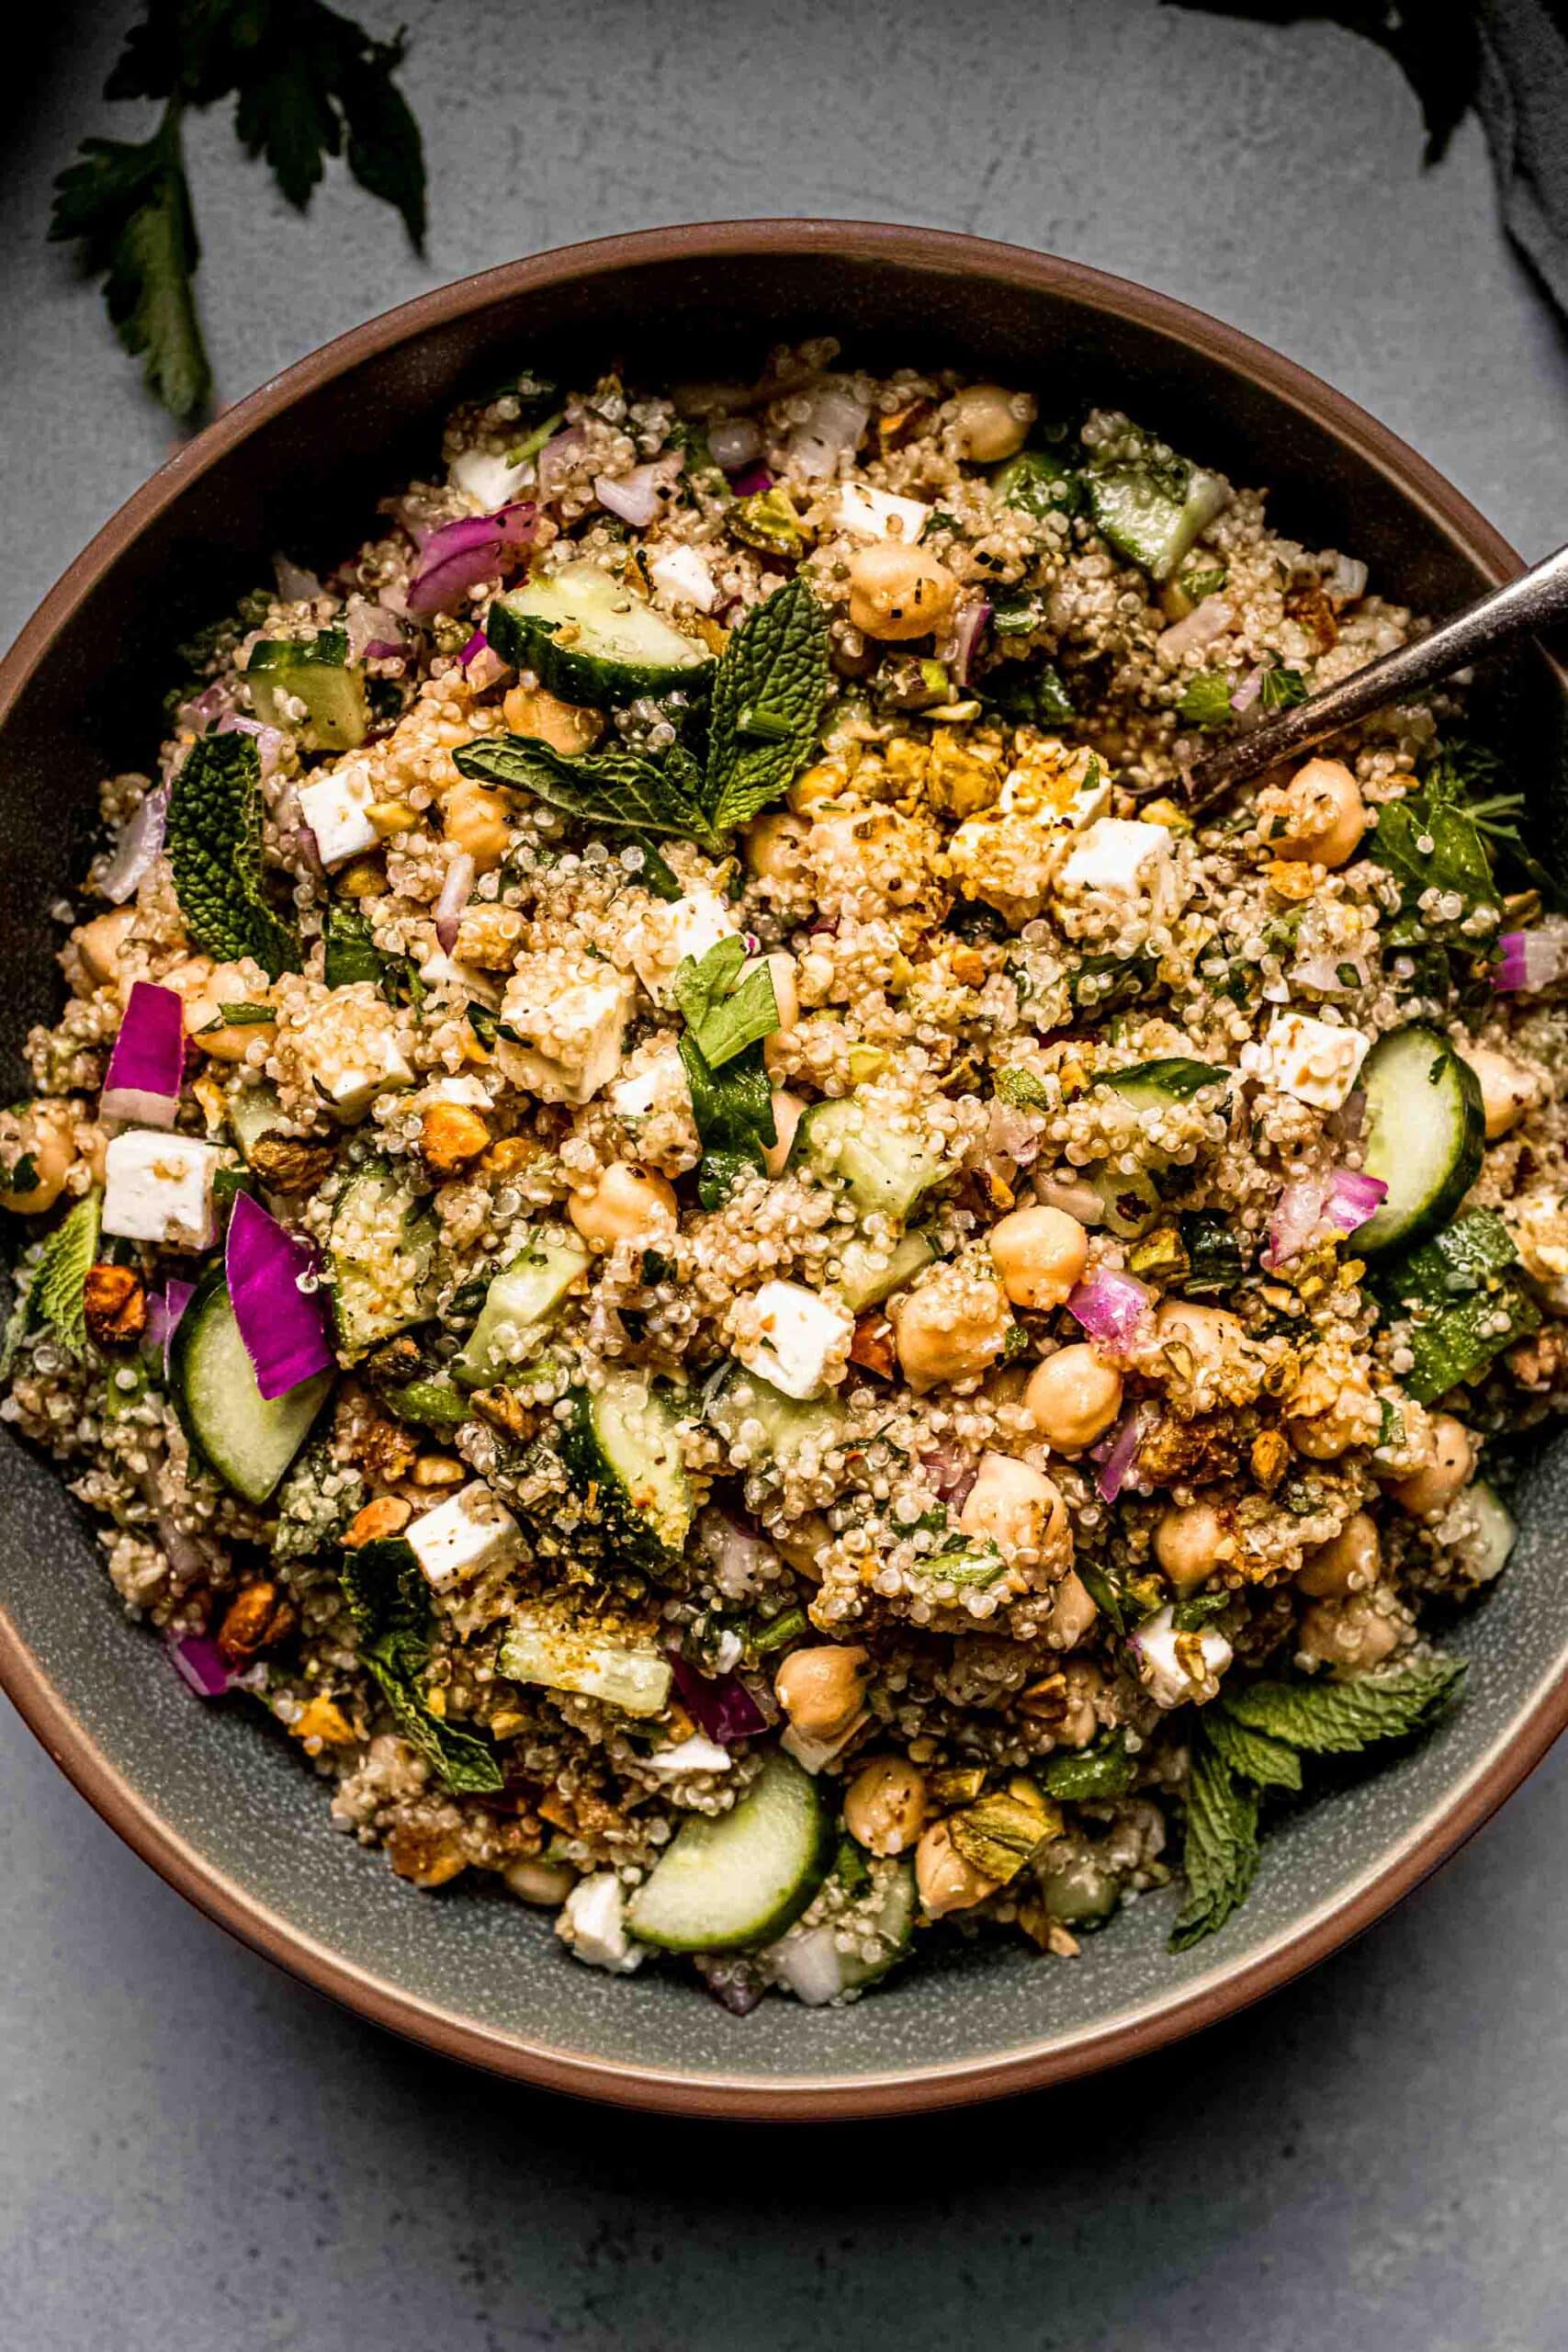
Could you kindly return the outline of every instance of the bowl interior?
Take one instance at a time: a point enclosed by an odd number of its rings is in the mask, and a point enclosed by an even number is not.
[[[1521,1547],[1498,1591],[1458,1627],[1453,1645],[1476,1662],[1465,1705],[1417,1751],[1296,1817],[1270,1842],[1254,1897],[1219,1939],[1179,1958],[1165,1951],[1170,1898],[1138,1905],[1065,1966],[1010,1950],[968,1951],[838,2013],[775,2002],[738,2021],[682,1982],[649,1973],[630,1986],[566,1962],[544,1921],[506,1898],[458,1888],[421,1898],[329,1825],[323,1792],[276,1737],[237,1709],[200,1709],[114,1601],[90,1528],[48,1464],[11,1441],[0,1452],[0,1667],[25,1710],[99,1807],[179,1884],[279,1958],[389,2021],[490,2064],[615,2098],[761,2112],[928,2102],[1078,2069],[1217,2014],[1328,1948],[1480,1818],[1557,1727],[1568,1701],[1568,1596],[1552,1525],[1563,1494],[1561,1448],[1536,1463],[1523,1493]],[[28,1025],[51,1014],[58,983],[48,907],[81,868],[99,776],[146,762],[180,640],[265,572],[272,548],[329,566],[367,532],[378,496],[438,460],[439,421],[455,398],[500,379],[525,358],[570,380],[616,358],[640,379],[744,374],[773,342],[830,332],[852,358],[953,360],[1034,388],[1045,416],[1096,403],[1127,406],[1188,452],[1271,492],[1270,514],[1293,537],[1366,557],[1385,593],[1440,614],[1516,567],[1506,546],[1400,447],[1289,368],[1213,325],[1114,282],[968,240],[847,227],[753,226],[622,241],[489,274],[347,338],[233,413],[135,500],[62,584],[0,673],[0,921],[10,947],[0,1035],[6,1084],[16,1091]],[[1566,710],[1560,673],[1533,650],[1483,674],[1473,724],[1541,776],[1563,774]],[[1541,817],[1540,840],[1550,850],[1563,795]]]

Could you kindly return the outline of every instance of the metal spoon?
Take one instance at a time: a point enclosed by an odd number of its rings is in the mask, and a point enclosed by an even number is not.
[[[1190,807],[1201,808],[1284,759],[1303,752],[1379,708],[1435,684],[1505,643],[1568,618],[1568,549],[1566,546],[1411,643],[1381,657],[1343,680],[1195,763],[1185,777],[1184,792]]]

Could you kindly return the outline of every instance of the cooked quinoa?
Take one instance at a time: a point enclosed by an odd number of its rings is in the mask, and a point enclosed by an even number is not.
[[[186,651],[155,771],[105,782],[106,847],[62,921],[66,1009],[28,1042],[33,1097],[0,1118],[0,1202],[21,1224],[3,1417],[54,1453],[96,1520],[113,1584],[203,1695],[265,1707],[328,1787],[333,1821],[421,1889],[480,1879],[554,1915],[570,1953],[617,1973],[675,1953],[738,2011],[776,1986],[812,2003],[856,1998],[942,1923],[1066,1959],[1122,1904],[1181,1878],[1179,1945],[1221,1928],[1257,1867],[1259,1809],[1292,1804],[1316,1755],[1424,1731],[1461,1679],[1427,1629],[1501,1571],[1514,1533],[1486,1453],[1568,1398],[1563,951],[1487,762],[1442,698],[1390,710],[1307,764],[1193,820],[1183,782],[1205,741],[1346,675],[1418,627],[1349,554],[1281,539],[1258,492],[1191,462],[1115,413],[1053,424],[1048,397],[939,372],[854,373],[828,341],[777,353],[755,382],[560,391],[530,374],[451,417],[435,472],[386,501],[366,544],[321,578],[291,564]]]

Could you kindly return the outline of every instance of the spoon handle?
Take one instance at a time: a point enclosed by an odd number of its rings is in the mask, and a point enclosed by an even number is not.
[[[1393,701],[1435,684],[1506,642],[1568,617],[1568,548],[1564,547],[1418,639],[1377,659],[1343,680],[1195,763],[1185,777],[1188,805],[1197,808],[1283,760],[1314,748],[1333,734]]]

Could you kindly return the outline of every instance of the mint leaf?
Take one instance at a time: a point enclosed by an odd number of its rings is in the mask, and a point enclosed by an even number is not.
[[[171,783],[165,841],[180,910],[195,943],[221,962],[253,956],[273,979],[300,965],[298,935],[272,910],[263,893],[261,856],[262,800],[260,755],[254,738],[237,731],[199,737]]]
[[[28,1291],[28,1323],[46,1323],[64,1346],[79,1357],[86,1353],[87,1339],[84,1305],[85,1283],[96,1256],[101,1224],[102,1196],[96,1190],[77,1202],[44,1242]]]
[[[324,978],[327,988],[333,989],[368,980],[379,987],[383,980],[386,960],[376,945],[370,924],[358,910],[334,903],[328,907],[323,926]]]
[[[154,136],[140,144],[93,137],[81,141],[76,160],[57,176],[49,239],[78,244],[84,275],[103,279],[106,310],[124,348],[144,361],[144,379],[161,403],[187,426],[195,422],[210,399],[211,379],[196,311],[191,280],[199,262],[199,250],[182,158],[179,106],[171,101]]]
[[[1205,1732],[1218,1754],[1230,1769],[1259,1788],[1277,1787],[1298,1792],[1303,1785],[1300,1758],[1292,1747],[1268,1734],[1240,1723],[1225,1711],[1223,1699],[1203,1716]]]
[[[723,848],[700,798],[700,774],[693,758],[678,745],[661,762],[636,751],[618,749],[567,758],[538,739],[505,735],[462,747],[453,755],[460,774],[508,789],[526,791],[566,813],[599,826],[658,837],[685,837],[714,852]]]
[[[780,1029],[780,1023],[771,970],[761,962],[737,985],[747,954],[741,940],[732,936],[719,942],[700,959],[684,958],[674,977],[672,993],[709,1070],[715,1072],[745,1050]]]
[[[1067,1801],[1082,1801],[1113,1797],[1126,1793],[1134,1784],[1135,1770],[1118,1731],[1086,1750],[1051,1757],[1040,1776],[1046,1792],[1054,1798]]]
[[[1224,673],[1199,673],[1188,684],[1176,707],[1178,718],[1187,724],[1203,729],[1213,729],[1228,724],[1233,717],[1229,679]]]
[[[717,1073],[710,1067],[690,1028],[681,1036],[678,1048],[688,1080],[694,1117],[705,1155],[699,1177],[699,1199],[705,1209],[716,1209],[743,1175],[765,1169],[764,1150],[777,1140],[772,1103],[772,1091],[759,1045],[750,1046]]]
[[[1262,711],[1273,713],[1294,707],[1307,699],[1309,690],[1299,671],[1277,664],[1266,672],[1260,683],[1258,705]]]
[[[1192,1751],[1189,1775],[1183,1862],[1189,1894],[1169,1938],[1172,1951],[1184,1951],[1218,1930],[1246,1898],[1254,1879],[1258,1859],[1257,1792],[1242,1783],[1201,1730]]]
[[[416,1556],[405,1538],[392,1536],[344,1552],[340,1574],[344,1594],[358,1634],[360,1661],[382,1691],[401,1734],[437,1770],[447,1786],[457,1792],[489,1792],[503,1786],[503,1775],[491,1747],[479,1736],[446,1724],[431,1712],[417,1686],[430,1657],[430,1606]]]
[[[1308,1753],[1355,1753],[1379,1742],[1425,1731],[1457,1694],[1468,1669],[1463,1661],[1438,1657],[1345,1683],[1261,1681],[1225,1693],[1224,1712],[1238,1723]]]
[[[995,1081],[995,1093],[998,1099],[1019,1109],[1045,1112],[1051,1108],[1050,1097],[1042,1080],[1031,1071],[1017,1067],[998,1072]]]
[[[703,802],[716,830],[738,828],[788,788],[815,747],[829,676],[828,614],[798,575],[753,608],[731,635],[715,673]]]

